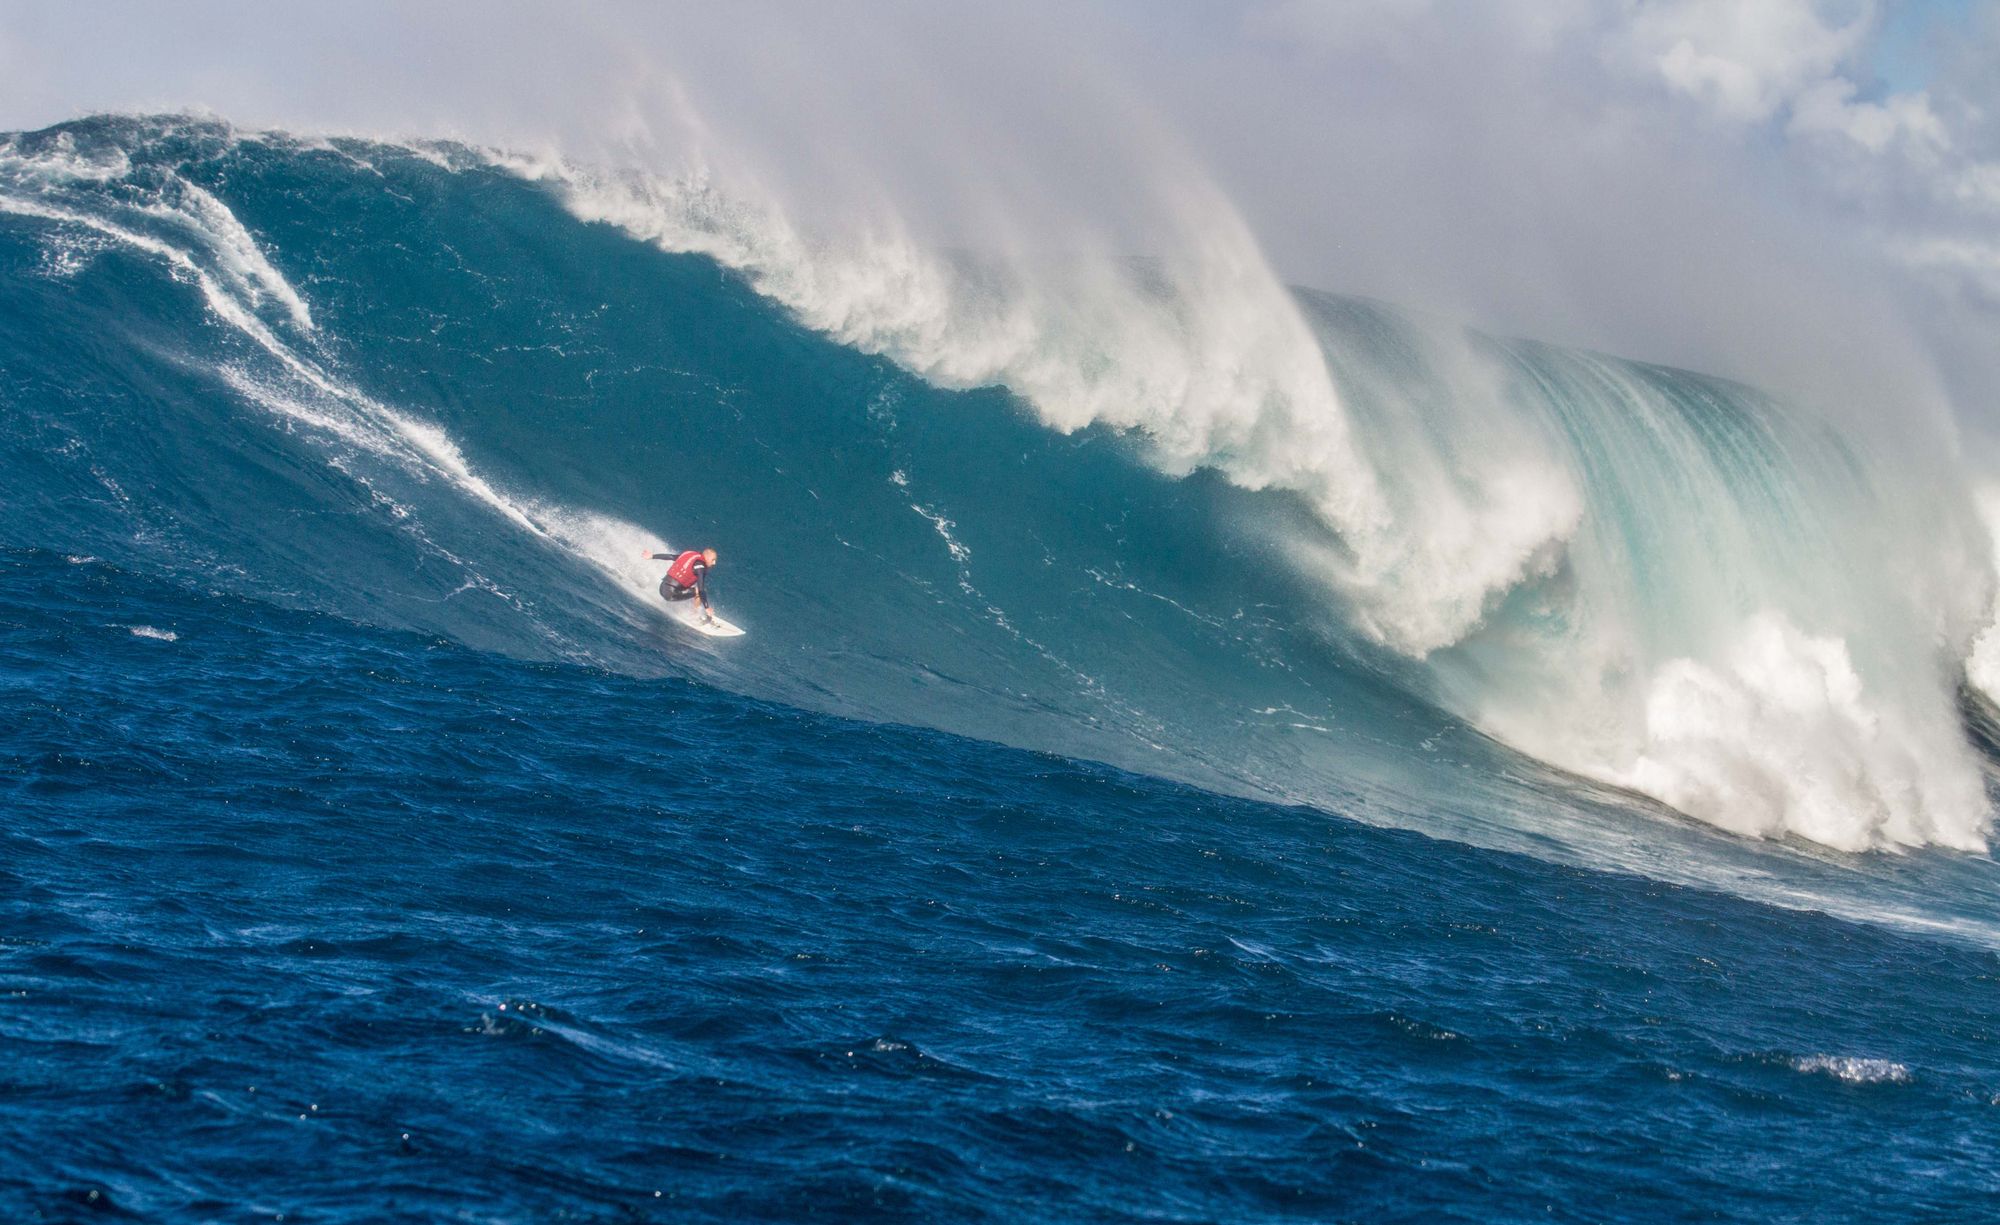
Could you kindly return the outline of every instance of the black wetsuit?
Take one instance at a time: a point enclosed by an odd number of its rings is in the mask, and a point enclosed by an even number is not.
[[[677,583],[669,576],[664,576],[659,588],[661,596],[672,603],[696,597],[703,608],[708,608],[705,585],[708,566],[704,559],[697,557],[690,565],[695,580],[693,585],[684,587]],[[652,559],[657,560],[676,561],[680,554],[653,554]]]

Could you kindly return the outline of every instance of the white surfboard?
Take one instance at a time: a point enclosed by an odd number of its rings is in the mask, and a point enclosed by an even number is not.
[[[743,629],[719,617],[709,617],[704,615],[698,605],[692,599],[665,604],[665,608],[670,617],[687,628],[707,636],[716,637],[732,637],[745,635]]]

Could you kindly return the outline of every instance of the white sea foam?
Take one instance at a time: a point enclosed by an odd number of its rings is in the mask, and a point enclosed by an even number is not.
[[[126,627],[134,637],[170,642],[178,641],[178,635],[175,631],[162,629],[149,625],[134,625]]]
[[[1815,1055],[1793,1059],[1791,1066],[1800,1073],[1826,1075],[1845,1082],[1857,1084],[1905,1084],[1912,1079],[1910,1071],[1906,1065],[1886,1059],[1825,1055]]]
[[[123,151],[86,158],[78,155],[67,132],[46,149],[28,153],[12,142],[0,146],[0,187],[12,188],[0,196],[0,210],[58,221],[140,249],[168,261],[178,274],[199,284],[212,309],[240,328],[268,300],[275,300],[298,329],[309,333],[314,327],[307,305],[267,258],[253,236],[218,198],[201,187],[169,174],[151,193],[151,199],[131,207],[127,223],[66,205],[66,189],[79,182],[102,183],[130,175],[130,159]],[[193,249],[183,248],[141,227],[149,219],[184,234]]]
[[[533,501],[527,505],[541,532],[568,552],[586,560],[612,579],[620,591],[645,608],[664,616],[656,594],[663,571],[659,562],[651,559],[653,553],[674,553],[690,544],[672,544],[639,525],[611,515]]]
[[[971,550],[952,533],[957,523],[922,503],[911,502],[910,509],[929,522],[943,540],[954,563],[962,572],[971,560]]]
[[[307,304],[264,254],[256,240],[228,208],[210,192],[194,184],[180,183],[176,211],[193,222],[195,231],[210,247],[215,265],[231,286],[255,308],[268,299],[277,300],[300,331],[312,332],[314,324]],[[153,205],[152,211],[168,213],[168,205]]]
[[[1765,836],[1795,833],[1846,851],[1933,844],[1982,851],[1987,806],[1981,778],[1946,709],[1926,713],[1867,698],[1843,640],[1807,635],[1775,613],[1751,617],[1721,659],[1710,663],[1679,658],[1656,672],[1644,696],[1644,750],[1628,768],[1602,772],[1611,780],[1658,797],[1682,811],[1740,833]]]
[[[122,149],[111,147],[86,153],[78,150],[74,137],[69,132],[61,132],[41,150],[30,153],[20,148],[18,135],[0,139],[0,158],[12,162],[22,175],[50,184],[101,183],[122,179],[132,171],[129,155]]]

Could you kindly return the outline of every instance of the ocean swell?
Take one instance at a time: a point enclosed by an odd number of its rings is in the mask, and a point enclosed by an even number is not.
[[[1480,334],[1388,306],[1284,287],[1243,224],[1215,200],[1184,212],[1185,233],[1154,257],[1067,251],[1061,259],[927,249],[890,213],[859,229],[812,231],[751,182],[640,175],[452,146],[308,140],[173,119],[102,119],[0,139],[0,222],[22,256],[9,265],[18,464],[15,531],[72,551],[162,543],[259,592],[507,650],[640,671],[659,667],[647,550],[721,531],[754,544],[737,592],[753,646],[670,650],[667,664],[772,697],[1090,755],[1222,786],[1314,800],[1346,774],[1397,777],[1439,725],[1433,702],[1526,753],[1744,835],[1803,838],[1841,849],[1985,846],[1991,804],[1956,704],[1960,681],[1989,684],[1994,559],[1968,484],[1871,452],[1810,412],[1716,378]],[[71,413],[29,400],[78,327],[134,391]],[[216,332],[204,336],[140,280],[104,280],[109,306],[87,307],[116,254],[194,290]],[[216,395],[253,407],[302,450],[274,462],[217,416]],[[300,563],[278,531],[289,515],[351,538],[332,568]],[[697,255],[739,278],[717,287],[686,263],[640,263],[597,234],[604,227],[679,256]],[[113,417],[158,408],[157,360],[207,389],[148,424]],[[219,446],[264,502],[213,496],[225,472],[189,473]],[[661,451],[702,450],[694,482],[658,481]],[[135,430],[192,458],[174,470],[136,448]],[[84,487],[111,495],[103,520],[65,500]],[[535,211],[552,193],[569,228]],[[797,324],[849,353],[806,345]],[[859,357],[881,354],[922,384]]]

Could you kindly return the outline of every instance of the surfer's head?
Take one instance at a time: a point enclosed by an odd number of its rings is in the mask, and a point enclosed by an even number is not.
[[[718,556],[716,550],[712,547],[703,549],[702,555],[706,564],[713,567],[717,562]]]

